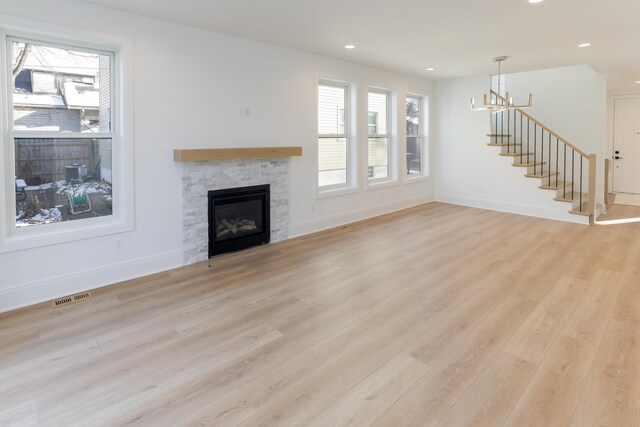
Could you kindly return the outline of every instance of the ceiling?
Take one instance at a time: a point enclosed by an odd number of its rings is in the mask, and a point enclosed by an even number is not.
[[[640,80],[640,0],[548,0],[534,5],[523,0],[225,0],[83,0],[96,4],[218,32],[425,77],[434,80],[496,72],[491,58],[500,55],[513,56],[502,68],[506,73],[580,64],[587,64],[601,72],[619,71],[636,80]],[[577,48],[583,42],[594,43],[590,48]],[[348,50],[342,46],[355,43],[356,49]],[[424,71],[428,67],[436,67],[435,71]]]

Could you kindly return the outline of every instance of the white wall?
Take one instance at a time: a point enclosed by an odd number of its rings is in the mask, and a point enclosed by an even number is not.
[[[606,136],[606,116],[607,86],[606,75],[597,72],[585,65],[511,74],[506,76],[506,87],[516,103],[525,102],[529,93],[533,94],[533,107],[526,111],[536,119],[587,153],[596,153],[599,159],[603,159]]]
[[[433,184],[430,180],[370,190],[334,198],[315,200],[314,154],[316,141],[315,82],[319,75],[331,75],[354,82],[362,92],[369,84],[395,91],[399,107],[406,92],[431,95],[432,84],[427,81],[379,69],[145,18],[70,0],[48,1],[2,0],[0,13],[40,20],[75,28],[130,38],[134,44],[134,79],[135,219],[135,232],[122,234],[124,245],[123,251],[115,251],[114,236],[101,237],[0,255],[0,311],[37,302],[178,266],[182,261],[180,168],[172,159],[172,149],[180,148],[302,145],[304,156],[291,160],[290,217],[293,235],[299,235],[427,201],[433,198]],[[250,107],[250,118],[242,118],[239,113],[242,107]]]
[[[472,112],[469,107],[469,97],[475,97],[478,101],[489,89],[489,76],[440,81],[436,85],[436,148],[435,163],[437,168],[436,199],[466,205],[575,222],[584,222],[584,218],[568,214],[569,204],[553,201],[554,192],[538,190],[540,179],[524,178],[525,169],[511,167],[512,158],[498,156],[499,148],[485,146],[489,139],[484,135],[489,133],[489,112]],[[602,182],[602,163],[606,138],[606,78],[585,65],[506,75],[506,87],[516,103],[525,102],[528,94],[533,93],[533,107],[527,112],[551,129],[588,153],[596,153],[599,160],[599,183]],[[598,184],[599,194],[602,186]]]
[[[627,98],[640,98],[640,84],[635,83],[640,73],[636,72],[613,72],[608,75],[607,89],[608,97],[607,108],[608,114],[607,145],[605,151],[606,158],[612,159],[612,154],[614,150],[614,136],[615,100]],[[612,171],[610,177],[612,180]]]

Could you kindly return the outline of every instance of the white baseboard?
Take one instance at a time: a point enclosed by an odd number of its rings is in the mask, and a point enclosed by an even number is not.
[[[25,284],[6,289],[0,290],[0,313],[52,300],[60,297],[98,288],[182,266],[183,262],[183,253],[181,249],[154,256],[141,258],[94,269],[85,270]]]
[[[292,238],[313,233],[378,216],[389,213],[432,202],[434,201],[434,195],[427,195],[395,202],[376,205],[339,214],[290,225],[289,234],[289,238]]]
[[[566,212],[552,208],[539,206],[486,199],[455,195],[437,193],[435,197],[436,201],[458,205],[508,213],[535,217],[588,225],[589,223],[588,217],[579,215],[573,215],[568,212],[570,205],[566,204]]]

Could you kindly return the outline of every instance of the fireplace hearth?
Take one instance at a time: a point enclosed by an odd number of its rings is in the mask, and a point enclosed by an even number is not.
[[[209,258],[219,255],[271,242],[270,241],[270,185],[258,185],[255,186],[208,191],[209,229]]]

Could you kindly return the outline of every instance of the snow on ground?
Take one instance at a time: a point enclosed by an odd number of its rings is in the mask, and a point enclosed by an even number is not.
[[[111,186],[108,182],[104,181],[90,181],[88,182],[84,182],[77,185],[72,186],[76,193],[80,193],[84,192],[89,193],[111,194],[112,190]],[[58,194],[66,194],[69,188],[69,186],[66,181],[60,181],[57,183],[58,191],[57,189]]]
[[[29,191],[45,190],[57,187],[59,187],[66,184],[66,181],[62,180],[54,182],[46,183],[36,186],[30,186],[26,187],[26,190]]]
[[[16,222],[16,226],[19,227],[38,224],[42,224],[58,222],[62,221],[62,215],[58,207],[53,207],[55,208],[47,209],[46,208],[40,209],[39,213],[34,216],[30,218],[17,217]],[[24,212],[20,212],[20,214],[24,215]]]
[[[112,188],[110,183],[102,180],[84,182],[80,182],[76,185],[70,185],[64,180],[57,181],[36,186],[30,186],[26,188],[28,197],[24,200],[16,200],[16,227],[52,223],[97,216],[112,215]],[[92,208],[90,212],[76,214],[72,214],[69,209],[69,196],[82,194],[91,195]],[[35,209],[37,213],[32,217],[27,217],[26,212],[32,213]]]

